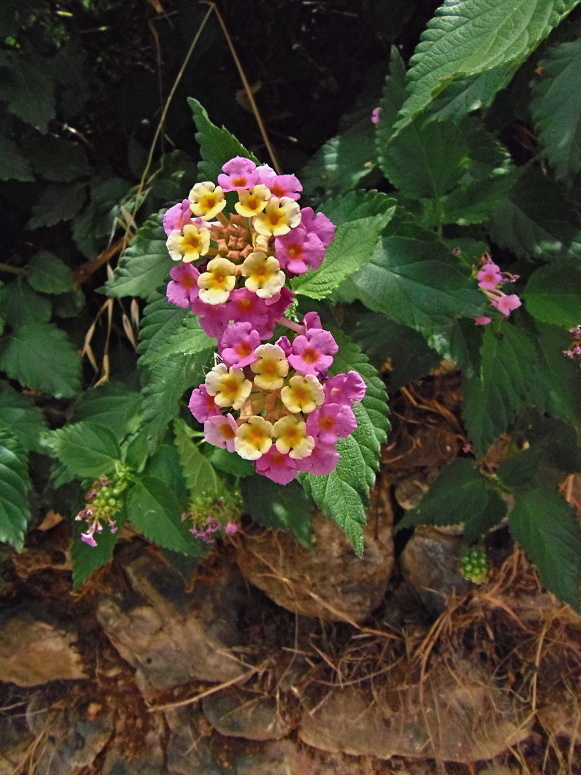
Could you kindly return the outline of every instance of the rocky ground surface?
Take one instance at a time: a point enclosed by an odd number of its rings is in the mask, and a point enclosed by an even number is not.
[[[418,527],[413,535],[392,534],[394,515],[416,504],[441,466],[459,451],[455,428],[443,418],[417,427],[415,440],[395,429],[370,506],[364,561],[357,560],[337,525],[319,516],[314,519],[312,552],[288,534],[247,525],[225,544],[219,544],[197,569],[171,559],[136,536],[124,535],[114,561],[73,595],[71,586],[69,521],[52,514],[30,535],[26,550],[3,561],[0,585],[0,775],[362,775],[447,773],[489,775],[581,773],[581,617],[540,588],[536,574],[502,527],[489,536],[487,547],[492,566],[487,582],[478,586],[466,581],[457,570],[462,541],[458,531]]]

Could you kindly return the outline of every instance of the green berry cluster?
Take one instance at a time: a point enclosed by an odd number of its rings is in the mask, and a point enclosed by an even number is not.
[[[461,575],[468,580],[476,584],[481,584],[485,582],[488,574],[488,565],[485,550],[481,547],[466,548],[459,559],[459,567]]]
[[[126,477],[117,477],[110,479],[105,476],[101,476],[100,479],[93,483],[89,491],[86,496],[87,503],[92,512],[93,516],[97,517],[100,521],[110,521],[115,514],[120,510],[123,504],[122,495],[128,484]]]

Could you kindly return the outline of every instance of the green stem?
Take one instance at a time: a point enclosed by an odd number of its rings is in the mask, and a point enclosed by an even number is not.
[[[20,276],[24,276],[27,271],[25,268],[16,267],[0,262],[0,271],[15,274]]]

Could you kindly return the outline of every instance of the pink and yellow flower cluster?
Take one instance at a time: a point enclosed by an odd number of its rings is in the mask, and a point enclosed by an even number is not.
[[[288,279],[319,267],[334,236],[335,227],[323,213],[315,214],[311,207],[300,208],[298,204],[302,185],[295,175],[278,175],[267,165],[258,166],[249,159],[237,156],[225,164],[216,184],[208,181],[195,184],[188,197],[168,210],[163,221],[170,257],[179,264],[171,270],[167,294],[168,300],[201,316],[201,325],[210,336],[221,337],[231,322],[250,322],[262,341],[273,337],[274,323],[291,304],[293,296],[286,284]],[[235,197],[233,212],[227,213],[228,202]]]
[[[307,471],[317,474],[329,474],[336,466],[340,457],[334,446],[338,440],[351,434],[358,427],[352,405],[363,398],[366,389],[364,381],[355,370],[329,377],[327,373],[339,348],[331,333],[323,329],[317,313],[308,313],[292,341],[284,335],[274,343],[261,344],[256,330],[246,322],[232,324],[218,343],[222,361],[208,373],[203,384],[193,391],[189,406],[195,418],[204,425],[205,440],[212,444],[237,453],[243,458],[254,462],[258,472],[282,484],[290,482],[301,472]]]
[[[486,295],[489,299],[492,306],[499,310],[506,319],[511,312],[521,306],[522,303],[517,294],[506,294],[500,290],[500,286],[517,280],[519,277],[506,272],[501,272],[500,268],[494,263],[489,255],[486,253],[482,256],[480,266],[476,275],[478,282],[478,286]],[[475,322],[479,325],[485,325],[491,322],[491,318],[487,316],[475,318]]]

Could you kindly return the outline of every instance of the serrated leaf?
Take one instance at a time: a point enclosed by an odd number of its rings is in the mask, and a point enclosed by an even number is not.
[[[561,20],[577,4],[577,0],[516,0],[508,10],[505,0],[445,0],[429,23],[412,58],[408,79],[408,96],[402,108],[396,130],[401,130],[431,102],[433,98],[458,78],[482,73],[504,65],[511,65],[515,70]]]
[[[86,184],[78,183],[63,184],[57,183],[49,185],[45,188],[32,208],[32,214],[27,225],[27,229],[35,229],[52,226],[62,221],[70,220],[82,209],[86,194]]]
[[[145,476],[138,480],[128,494],[127,501],[127,510],[128,518],[135,528],[147,538],[165,548],[175,551],[194,555],[198,553],[195,541],[181,517],[183,507],[170,488],[163,482],[151,476]]]
[[[559,262],[538,269],[531,275],[523,295],[526,303],[526,309],[534,317],[541,322],[567,328],[572,328],[578,325],[581,320],[581,267],[578,263],[566,262]]]
[[[464,524],[464,530],[463,535],[464,541],[468,544],[474,543],[484,536],[504,519],[507,511],[507,504],[499,494],[493,490],[487,490],[487,499],[483,510],[473,514],[467,514]]]
[[[0,135],[0,180],[34,181],[34,177],[28,161],[21,151],[16,143],[4,135]]]
[[[312,194],[319,189],[327,195],[337,195],[346,193],[357,187],[360,181],[375,168],[375,147],[373,125],[369,117],[365,119],[343,133],[332,138],[323,145],[302,170],[300,176],[304,187],[303,194]]]
[[[140,363],[147,365],[153,361],[175,355],[193,355],[209,349],[216,349],[216,340],[205,333],[200,324],[198,317],[191,313],[181,318],[179,327],[175,327],[173,332],[167,334],[165,341],[162,343],[159,337],[155,343],[155,349],[148,348],[147,353],[140,359]]]
[[[111,561],[115,547],[127,518],[126,509],[124,508],[114,516],[117,530],[113,533],[106,525],[101,533],[96,536],[97,546],[93,547],[84,542],[80,538],[80,533],[84,531],[86,527],[84,522],[75,522],[74,537],[71,547],[71,552],[73,583],[73,590],[77,590],[94,572]]]
[[[396,199],[373,189],[365,191],[352,191],[343,195],[327,199],[320,205],[319,211],[324,213],[337,226],[345,223],[383,214],[392,210],[396,204]]]
[[[479,74],[457,78],[427,106],[425,113],[427,120],[442,120],[458,118],[487,107],[492,103],[497,92],[504,88],[512,78],[514,71],[513,66],[504,64]]]
[[[179,455],[180,463],[189,492],[194,496],[199,493],[207,493],[218,496],[223,489],[223,485],[214,468],[209,458],[202,454],[199,446],[192,440],[190,428],[183,420],[178,419],[174,422],[175,442]]]
[[[170,488],[179,501],[185,503],[187,499],[188,495],[185,479],[183,475],[179,459],[179,454],[172,438],[172,443],[162,443],[155,452],[148,460],[145,468],[144,475],[148,477],[152,477],[161,481]]]
[[[202,179],[215,181],[223,165],[232,158],[236,156],[242,156],[250,159],[258,163],[256,157],[250,152],[225,128],[219,128],[210,121],[207,112],[198,101],[192,98],[188,98],[188,103],[193,113],[197,129],[196,140],[200,146],[200,153],[202,160],[198,166],[198,172]]]
[[[300,481],[307,493],[324,513],[336,521],[344,531],[360,556],[363,550],[363,534],[361,525],[366,521],[365,507],[368,502],[369,490],[373,484],[379,463],[380,446],[384,442],[388,425],[385,389],[374,368],[353,341],[340,331],[332,331],[340,348],[328,373],[333,374],[341,373],[354,369],[362,376],[367,386],[367,392],[363,400],[353,406],[358,425],[352,435],[337,442],[336,449],[341,457],[335,470],[327,475],[301,474]]]
[[[39,440],[42,433],[46,428],[46,424],[42,410],[21,394],[16,392],[7,382],[0,382],[0,423],[9,428],[25,451],[31,450],[40,451],[41,447]]]
[[[152,295],[144,310],[141,320],[140,329],[140,342],[137,350],[141,354],[140,365],[155,360],[157,350],[166,342],[173,332],[180,328],[183,320],[191,314],[189,310],[181,308],[167,301],[166,296],[157,293]]]
[[[577,516],[569,504],[561,497],[552,491],[539,488],[521,492],[516,496],[515,505],[509,516],[509,525],[511,532],[537,567],[541,582],[558,597],[573,607],[577,612],[581,613],[581,527]]]
[[[86,420],[77,423],[69,424],[59,429],[46,434],[45,439],[55,456],[80,478],[96,478],[102,474],[107,474],[114,471],[116,463],[121,460],[121,452],[115,435],[107,428],[93,424]]]
[[[569,201],[557,184],[544,176],[536,167],[529,167],[520,177],[503,202],[496,207],[492,217],[494,240],[502,246],[507,247],[519,256],[548,260],[577,257],[581,255],[581,218],[573,203]]]
[[[120,382],[110,381],[102,385],[91,389],[83,393],[76,405],[72,420],[76,422],[85,420],[94,425],[98,425],[110,429],[119,442],[127,434],[137,429],[138,419],[142,398],[141,394]]]
[[[8,284],[0,289],[0,311],[6,322],[13,328],[28,324],[39,323],[48,323],[51,316],[51,304],[47,298],[40,296],[19,278],[14,282]]]
[[[44,136],[36,135],[25,144],[26,155],[35,172],[50,181],[68,183],[80,177],[90,174],[91,170],[86,153],[82,147],[63,138],[48,134]]]
[[[242,492],[244,500],[245,510],[255,522],[264,527],[291,531],[300,543],[307,547],[311,547],[311,526],[313,506],[297,482],[291,482],[286,485],[281,485],[263,476],[256,474],[245,479],[242,485]]]
[[[50,69],[47,65],[47,61],[36,52],[29,48],[29,53],[22,55],[22,53],[6,52],[7,61],[0,80],[0,100],[7,102],[8,111],[23,121],[37,128],[42,134],[48,130],[48,122],[55,117],[55,85],[49,75]]]
[[[74,287],[72,275],[70,270],[65,263],[52,253],[45,251],[41,251],[32,258],[28,266],[27,281],[35,291],[51,294],[62,294],[71,291]]]
[[[215,447],[212,451],[209,458],[213,465],[220,470],[238,478],[241,478],[253,475],[256,470],[252,462],[244,459],[234,452],[229,452],[225,449]]]
[[[525,331],[505,321],[485,326],[481,351],[481,369],[479,377],[464,376],[463,391],[464,395],[463,414],[468,430],[469,436],[473,442],[478,455],[483,455],[492,442],[506,429],[524,406],[531,393],[531,384],[535,378],[536,359],[533,340]]]
[[[80,388],[81,358],[63,331],[47,324],[28,324],[21,327],[9,337],[8,344],[0,356],[0,366],[10,378],[18,381],[25,387],[46,392],[55,397],[72,397]]]
[[[535,403],[540,409],[570,424],[581,432],[581,391],[579,387],[579,367],[563,355],[563,351],[570,343],[569,335],[557,327],[536,323],[538,334],[536,338],[538,368],[536,372],[536,379],[532,382],[531,387]]]
[[[214,349],[186,356],[180,355],[172,356],[159,361],[153,366],[148,384],[143,390],[144,397],[143,408],[143,420],[147,430],[151,449],[155,447],[166,431],[169,424],[177,415],[179,407],[178,403],[185,391],[190,388],[196,387],[203,381],[206,371],[210,369],[213,361]]]
[[[482,180],[475,180],[456,189],[443,199],[441,203],[441,223],[454,223],[462,226],[481,223],[490,219],[497,206],[503,201],[514,183],[514,177],[506,170],[499,170],[498,173]]]
[[[449,321],[445,324],[434,326],[430,332],[426,332],[427,343],[436,350],[443,359],[454,362],[464,374],[472,376],[479,373],[481,363],[480,350],[482,343],[482,327],[476,325],[473,320],[462,319]]]
[[[581,40],[576,40],[571,42],[562,43],[549,49],[548,57],[541,61],[537,71],[542,75],[533,83],[533,98],[531,104],[531,110],[541,143],[549,161],[555,168],[557,178],[565,178],[575,175],[581,167]]]
[[[113,297],[136,296],[146,299],[162,283],[167,281],[173,263],[166,247],[166,236],[162,226],[163,213],[159,213],[154,215],[138,230],[125,251],[113,275],[104,286],[108,295]]]
[[[395,210],[394,206],[386,213],[345,223],[337,228],[333,241],[327,249],[324,261],[319,269],[300,276],[293,281],[292,286],[295,293],[315,299],[322,299],[326,297],[344,281],[368,263],[379,239],[382,230]]]
[[[349,280],[357,297],[370,309],[384,314],[396,322],[419,330],[430,329],[433,325],[447,322],[450,317],[477,317],[484,314],[484,301],[482,293],[475,288],[475,283],[461,268],[446,246],[434,240],[426,241],[411,238],[386,236],[380,241],[368,264]]]
[[[542,450],[539,444],[535,446],[525,449],[504,459],[498,468],[496,474],[505,486],[511,489],[522,489],[527,487],[537,479],[539,475],[539,467]]]
[[[27,497],[30,487],[26,454],[17,439],[6,426],[0,423],[0,542],[8,542],[18,550],[22,549],[26,527],[30,518],[30,511]]]

